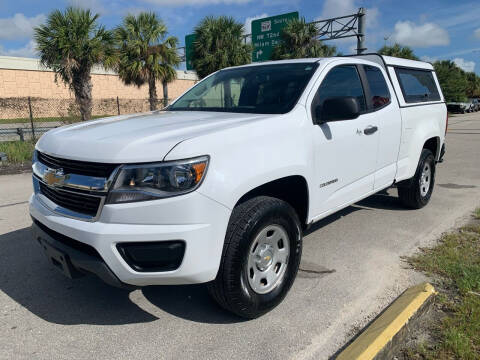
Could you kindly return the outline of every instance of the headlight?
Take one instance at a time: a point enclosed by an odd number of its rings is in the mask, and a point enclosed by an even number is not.
[[[132,165],[122,166],[108,197],[107,202],[111,204],[160,199],[184,194],[195,190],[201,183],[206,173],[209,158],[206,156],[196,158],[178,161],[159,163]]]

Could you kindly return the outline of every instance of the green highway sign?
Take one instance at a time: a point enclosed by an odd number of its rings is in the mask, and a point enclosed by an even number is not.
[[[280,40],[281,31],[290,20],[298,19],[299,15],[297,11],[285,14],[259,19],[252,21],[251,29],[252,35],[252,43],[253,47],[252,60],[254,62],[270,60],[271,55],[275,46],[279,44]]]
[[[185,36],[185,53],[186,69],[189,70],[194,70],[192,60],[194,49],[195,34],[190,34]]]

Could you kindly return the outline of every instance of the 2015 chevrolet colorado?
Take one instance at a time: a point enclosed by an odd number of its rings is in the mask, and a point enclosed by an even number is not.
[[[30,200],[30,213],[33,219],[34,237],[40,243],[52,264],[71,277],[93,272],[107,283],[118,286],[207,283],[212,296],[221,306],[243,317],[254,318],[272,309],[286,296],[296,276],[302,254],[302,232],[308,225],[383,189],[396,184],[401,201],[411,208],[421,208],[429,202],[434,186],[436,164],[443,157],[447,118],[446,105],[433,67],[427,63],[371,54],[362,56],[308,59],[262,63],[221,70],[209,76],[182,95],[164,111],[114,117],[66,126],[48,132],[37,142],[33,165],[34,192]]]

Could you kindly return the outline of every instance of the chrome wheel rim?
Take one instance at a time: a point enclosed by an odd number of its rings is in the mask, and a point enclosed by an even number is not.
[[[285,275],[290,253],[290,244],[288,235],[284,228],[279,225],[269,225],[260,231],[254,240],[249,250],[246,272],[249,284],[253,291],[259,294],[267,294],[276,288],[282,281]]]
[[[431,180],[431,167],[428,163],[424,165],[421,175],[420,182],[420,193],[423,198],[427,195],[430,188]]]

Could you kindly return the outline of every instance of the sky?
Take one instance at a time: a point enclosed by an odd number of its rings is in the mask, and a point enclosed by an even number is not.
[[[142,11],[154,11],[164,20],[170,34],[178,37],[180,46],[184,45],[185,35],[191,33],[200,20],[207,15],[228,15],[245,24],[246,32],[250,34],[250,22],[254,19],[296,11],[308,21],[317,20],[356,13],[360,7],[366,8],[366,46],[369,52],[375,52],[385,44],[390,45],[397,43],[412,47],[416,55],[426,61],[449,59],[453,61],[460,67],[467,71],[474,71],[480,75],[480,0],[42,0],[0,0],[0,55],[28,57],[38,57],[32,37],[34,27],[44,22],[50,11],[57,9],[63,9],[71,5],[90,9],[100,15],[99,21],[109,29],[119,24],[124,16],[129,13],[136,14]],[[354,54],[356,46],[356,38],[327,41],[328,45],[335,45],[344,54]]]

